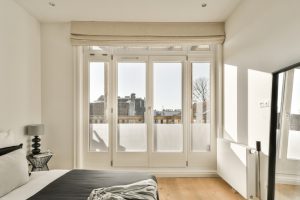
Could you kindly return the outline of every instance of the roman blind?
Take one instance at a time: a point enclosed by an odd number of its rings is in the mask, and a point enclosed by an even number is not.
[[[212,23],[192,22],[87,22],[73,21],[71,24],[71,41],[73,45],[114,45],[138,43],[144,44],[159,43],[182,43],[191,44],[198,43],[196,44],[207,43],[223,43],[225,35],[224,26],[223,22]]]

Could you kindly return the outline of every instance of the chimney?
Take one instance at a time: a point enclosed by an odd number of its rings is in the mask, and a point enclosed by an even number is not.
[[[136,97],[136,95],[137,94],[133,93],[131,95],[131,100],[134,101]]]

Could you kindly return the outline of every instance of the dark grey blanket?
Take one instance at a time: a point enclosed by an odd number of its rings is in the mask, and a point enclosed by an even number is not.
[[[123,185],[130,184],[143,180],[150,179],[157,181],[155,177],[149,174],[134,172],[121,172],[109,171],[87,170],[72,170],[54,181],[48,185],[28,200],[32,200],[85,200],[88,198],[92,190],[96,188],[107,187],[119,185]]]

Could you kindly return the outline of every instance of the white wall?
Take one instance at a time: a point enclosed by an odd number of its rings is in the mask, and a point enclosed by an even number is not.
[[[266,0],[262,1],[256,0],[243,0],[240,4],[228,19],[225,24],[226,40],[224,46],[224,63],[237,66],[246,69],[254,69],[267,72],[271,72],[298,62],[300,62],[300,42],[299,38],[300,32],[300,12],[298,11],[300,4],[300,0],[289,0],[285,1],[277,0]],[[266,116],[264,117],[261,115],[269,115],[265,113],[256,117],[267,120],[265,123],[261,123],[261,127],[252,127],[254,126],[250,119],[251,127],[248,127],[251,133],[253,128],[259,129],[260,134],[269,135],[269,124]],[[267,156],[263,156],[262,163],[262,185],[263,199],[266,198]],[[237,118],[242,119],[242,123],[246,123],[250,126],[248,118]],[[237,103],[247,106],[248,102],[244,101]],[[249,111],[243,113],[246,117]],[[250,143],[254,138],[250,138]],[[249,81],[244,79],[244,82]]]
[[[248,95],[248,108],[246,113],[248,113],[248,128],[247,132],[248,140],[248,146],[255,148],[256,146],[256,141],[261,141],[262,152],[261,157],[261,185],[262,199],[267,199],[267,181],[268,164],[269,142],[270,118],[270,113],[271,111],[270,106],[271,98],[272,78],[271,74],[254,70],[248,70],[248,89],[247,87]]]
[[[45,140],[46,138],[46,148],[49,148],[55,155],[48,165],[52,168],[73,168],[73,103],[74,99],[73,94],[73,65],[72,48],[69,37],[70,29],[70,25],[66,23],[57,23],[55,24],[41,24],[41,31],[42,53],[42,120],[45,125],[46,131]]]
[[[257,71],[253,70],[249,70],[248,73],[248,145],[254,148],[256,147],[256,141],[261,141],[262,151],[265,155],[268,155],[269,149],[269,140],[270,114],[271,110],[270,106],[271,98],[272,78],[271,74]]]
[[[1,94],[0,103],[0,129],[12,129],[15,133],[17,140],[24,143],[29,147],[31,138],[25,135],[25,126],[29,124],[38,123],[45,123],[46,134],[42,137],[42,150],[51,149],[55,154],[48,165],[52,168],[73,168],[73,78],[72,55],[72,49],[69,38],[70,28],[69,24],[41,24],[26,11],[12,0],[0,0],[0,90]]]
[[[247,128],[248,126],[247,114],[248,93],[247,95],[248,85],[248,73],[247,69],[235,66],[225,64],[224,67],[224,138],[238,143],[244,144],[248,144]]]
[[[38,21],[27,13],[24,9],[11,0],[0,0],[0,84],[0,92],[1,96],[0,101],[0,129],[12,129],[16,136],[17,141],[24,142],[26,147],[29,137],[25,135],[25,126],[29,124],[41,122],[41,79],[40,40],[40,25]]]
[[[237,131],[237,78],[237,66],[225,65],[224,68],[224,98],[223,96],[224,101],[223,106],[224,104],[224,138],[238,142]]]
[[[288,0],[284,1],[280,0],[242,0],[240,4],[226,22],[225,24],[226,40],[224,46],[224,63],[233,65],[255,69],[262,71],[270,72],[298,62],[300,62],[300,42],[299,38],[300,32],[300,14],[299,10],[300,4],[300,0]]]

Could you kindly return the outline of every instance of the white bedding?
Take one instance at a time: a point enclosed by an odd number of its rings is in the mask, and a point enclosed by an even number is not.
[[[29,182],[22,186],[12,191],[6,195],[1,198],[0,199],[1,200],[23,200],[28,198],[32,196],[38,192],[46,186],[69,171],[70,170],[52,170],[48,171],[32,172]]]

